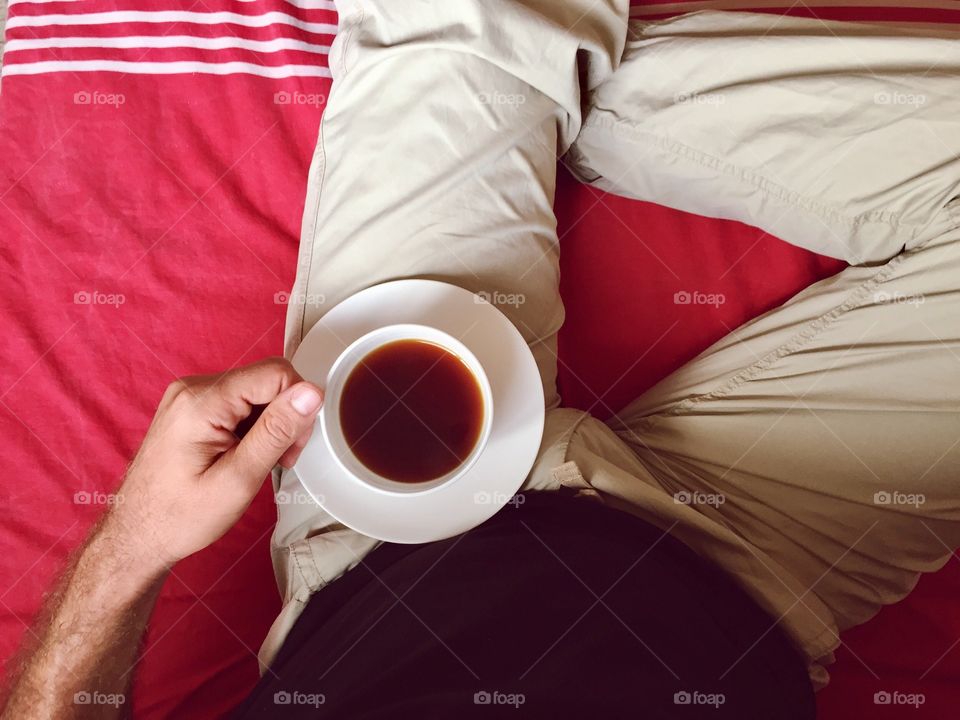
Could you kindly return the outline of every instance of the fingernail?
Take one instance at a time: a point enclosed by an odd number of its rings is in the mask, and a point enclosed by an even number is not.
[[[302,416],[308,416],[316,413],[322,402],[322,396],[318,390],[311,386],[305,384],[295,390],[290,401],[293,408]]]

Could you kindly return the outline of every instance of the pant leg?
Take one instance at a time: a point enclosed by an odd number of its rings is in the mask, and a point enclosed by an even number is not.
[[[853,25],[740,14],[700,13],[640,28],[616,74],[592,96],[583,131],[570,155],[580,174],[603,188],[691,211],[745,221],[798,245],[860,263],[803,291],[785,305],[741,327],[632,403],[610,425],[632,452],[629,462],[611,449],[605,468],[595,456],[593,486],[608,498],[656,519],[735,574],[778,618],[810,609],[808,628],[788,628],[812,654],[830,649],[814,631],[847,629],[912,590],[919,573],[938,569],[960,543],[960,218],[960,189],[960,49],[952,41],[894,36],[889,31]],[[651,486],[678,500],[676,506],[651,500]]]
[[[365,287],[400,278],[433,278],[486,294],[512,320],[529,343],[541,372],[548,409],[557,405],[555,347],[563,312],[558,290],[558,251],[553,202],[558,149],[566,149],[579,129],[581,82],[589,89],[601,83],[620,59],[626,36],[627,0],[524,0],[438,0],[404,3],[374,0],[338,3],[341,24],[329,58],[333,81],[311,169],[296,280],[287,314],[286,353],[292,355],[305,333],[333,306]],[[311,592],[339,576],[374,547],[376,542],[341,526],[309,501],[295,473],[287,470],[276,481],[279,516],[272,544],[275,568],[286,605],[261,650],[261,662],[268,663]]]
[[[631,36],[620,69],[590,96],[583,128],[567,159],[580,178],[608,191],[708,216],[738,220],[760,228],[788,242],[856,265],[882,262],[929,237],[936,214],[956,192],[960,169],[958,46],[954,38],[908,36],[893,28],[746,13],[700,12],[657,23],[631,25]]]

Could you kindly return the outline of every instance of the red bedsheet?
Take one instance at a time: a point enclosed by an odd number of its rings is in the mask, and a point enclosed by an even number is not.
[[[281,351],[284,294],[292,282],[307,167],[329,82],[323,75],[335,15],[324,0],[188,3],[187,1],[92,1],[12,4],[0,113],[0,245],[3,279],[0,320],[4,351],[0,377],[0,426],[5,475],[0,487],[0,655],[6,666],[56,573],[110,499],[168,381],[179,375],[220,369]],[[569,317],[561,337],[561,386],[566,403],[605,417],[734,327],[782,302],[809,283],[839,270],[841,264],[800,251],[744,225],[707,219],[601,194],[562,176],[557,203],[563,247],[563,290]],[[279,605],[266,548],[275,510],[266,487],[241,522],[220,543],[176,567],[151,623],[133,700],[137,718],[221,716],[243,697],[257,677],[255,652]],[[844,637],[831,684],[819,697],[822,718],[900,717],[906,709],[874,705],[875,692],[923,692],[926,703],[908,717],[951,717],[960,698],[960,618],[952,611],[960,580],[953,562],[902,603]],[[237,37],[280,45],[280,50],[157,47],[62,49],[55,38],[90,34],[124,37]],[[957,22],[953,3],[927,0],[908,10],[818,7],[819,15],[906,21]],[[133,8],[143,12],[177,9],[189,14],[155,23],[128,16],[91,25],[43,23],[50,14],[85,14]],[[723,293],[727,301],[719,307],[676,305],[673,294],[682,290]],[[240,22],[199,24],[196,16],[219,11],[239,13]],[[247,72],[220,77],[204,72],[228,62],[245,64]],[[637,8],[634,15],[654,17],[676,11],[670,3]],[[258,26],[252,17],[269,11],[297,19]],[[170,62],[189,62],[193,74],[157,75]]]

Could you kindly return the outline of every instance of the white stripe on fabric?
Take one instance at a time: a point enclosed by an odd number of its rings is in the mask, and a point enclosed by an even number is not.
[[[19,4],[47,4],[57,2],[68,3],[77,2],[80,0],[7,0],[8,7]]]
[[[306,22],[284,13],[273,11],[258,15],[247,15],[223,11],[206,13],[183,11],[111,11],[98,13],[58,14],[31,16],[22,15],[9,18],[7,28],[28,27],[42,27],[54,25],[97,25],[140,22],[145,23],[185,23],[211,25],[228,23],[249,27],[265,27],[276,24],[288,25],[309,32],[321,34],[337,34],[337,24]]]
[[[302,9],[313,10],[323,10],[336,11],[336,3],[332,0],[282,0],[288,4]],[[67,3],[77,2],[81,0],[8,0],[8,6],[20,4],[34,4]],[[237,0],[240,2],[253,4],[261,0]]]
[[[268,40],[251,40],[234,36],[211,38],[192,36],[146,36],[104,37],[87,36],[83,37],[61,37],[14,39],[7,42],[6,49],[8,53],[29,50],[72,48],[106,48],[129,49],[162,48],[196,48],[208,50],[233,49],[242,49],[265,53],[271,53],[286,50],[294,50],[317,54],[329,54],[330,46],[309,43],[291,38],[276,38]]]
[[[313,10],[325,10],[336,11],[336,3],[332,0],[282,0],[286,3],[302,9]],[[239,2],[252,3],[258,2],[260,0],[238,0]],[[55,0],[46,0],[49,1],[57,1]]]
[[[208,63],[188,61],[166,62],[144,62],[97,60],[85,60],[83,61],[47,61],[15,64],[4,64],[1,76],[32,75],[60,72],[120,72],[128,74],[155,75],[189,74],[196,73],[217,75],[246,74],[276,79],[291,77],[331,77],[329,69],[321,66],[301,65],[266,66],[243,62]]]
[[[336,3],[332,0],[284,0],[285,2],[301,9],[314,10],[325,10],[336,11]],[[251,2],[256,0],[247,0]]]

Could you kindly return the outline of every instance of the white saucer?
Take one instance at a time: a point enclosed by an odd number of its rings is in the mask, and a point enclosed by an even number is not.
[[[495,514],[517,491],[534,463],[542,437],[544,422],[544,396],[539,372],[527,344],[512,323],[491,304],[463,288],[432,280],[401,280],[373,286],[346,299],[321,318],[302,341],[291,362],[304,378],[324,388],[330,367],[345,348],[364,334],[388,324],[411,323],[431,326],[454,336],[470,349],[484,367],[493,393],[494,420],[488,443],[471,469],[456,481],[422,494],[386,494],[347,476],[333,458],[317,424],[294,469],[303,486],[318,504],[343,524],[369,536],[396,543],[424,543],[449,537],[469,530]]]

